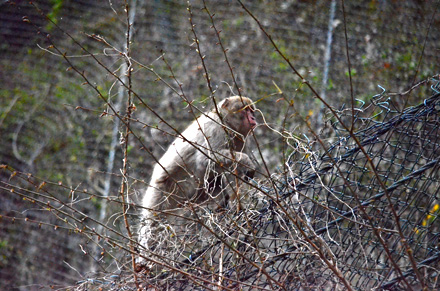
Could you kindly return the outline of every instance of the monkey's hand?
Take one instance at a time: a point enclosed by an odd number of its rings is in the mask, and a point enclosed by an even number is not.
[[[227,169],[231,172],[236,174],[240,177],[248,180],[253,178],[255,173],[255,165],[246,153],[240,152],[232,152],[229,150],[221,150],[217,156],[220,168]]]

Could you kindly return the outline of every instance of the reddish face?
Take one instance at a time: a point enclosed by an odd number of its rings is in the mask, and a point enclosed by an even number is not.
[[[221,106],[224,122],[233,129],[245,136],[257,125],[256,119],[254,114],[255,108],[253,104],[252,100],[246,97],[233,96],[228,98],[224,100]]]
[[[240,113],[242,116],[242,120],[243,132],[240,132],[246,135],[257,125],[256,119],[254,114],[254,110],[250,107],[247,107],[247,108],[241,111]]]

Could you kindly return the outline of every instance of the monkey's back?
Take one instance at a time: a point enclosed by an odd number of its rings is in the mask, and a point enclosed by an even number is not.
[[[179,202],[193,198],[194,197],[187,197],[189,192],[196,196],[197,191],[205,176],[206,164],[213,152],[221,147],[224,143],[224,139],[214,138],[210,138],[222,134],[222,129],[218,122],[217,114],[209,113],[208,116],[202,115],[196,120],[179,136],[172,142],[158,163],[154,168],[152,175],[150,184],[143,199],[143,206],[155,209],[167,209],[174,208],[179,206]],[[192,173],[187,169],[193,169]]]

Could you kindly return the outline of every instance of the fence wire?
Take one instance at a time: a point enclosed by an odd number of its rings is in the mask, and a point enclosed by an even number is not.
[[[440,202],[438,169],[440,154],[439,126],[440,94],[437,93],[419,105],[400,112],[391,108],[391,98],[382,94],[375,97],[372,104],[359,109],[381,112],[368,119],[359,114],[354,119],[355,134],[351,136],[336,122],[334,126],[339,135],[336,140],[322,156],[306,154],[300,159],[295,160],[294,154],[288,164],[292,174],[270,191],[250,191],[245,209],[238,213],[219,214],[212,220],[214,214],[209,209],[199,212],[200,221],[215,221],[208,231],[199,225],[193,230],[195,234],[189,240],[188,229],[176,236],[176,241],[184,242],[175,253],[169,252],[161,259],[185,273],[168,271],[152,272],[139,279],[149,286],[162,287],[180,290],[215,288],[216,283],[233,290],[262,288],[295,290],[318,289],[345,290],[341,277],[355,289],[364,290],[373,288],[396,290],[426,286],[430,289],[438,288],[440,251],[438,247],[440,238],[439,207]],[[340,277],[330,268],[329,264],[339,271]],[[423,282],[417,278],[417,271]]]

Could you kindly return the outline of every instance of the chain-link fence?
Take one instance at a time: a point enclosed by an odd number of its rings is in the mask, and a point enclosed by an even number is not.
[[[391,105],[393,97],[381,93],[373,98],[373,103],[358,109],[352,125],[358,130],[352,135],[336,123],[338,138],[322,155],[308,150],[296,152],[288,164],[286,174],[272,180],[277,186],[258,185],[258,191],[250,190],[247,196],[242,198],[246,205],[238,214],[233,208],[225,214],[217,214],[208,208],[201,208],[192,219],[200,220],[200,224],[187,222],[190,226],[175,234],[168,229],[156,230],[155,239],[173,241],[172,245],[160,246],[151,249],[154,258],[167,268],[148,272],[139,278],[146,286],[181,290],[216,288],[220,285],[233,290],[243,289],[334,290],[345,290],[348,286],[360,290],[385,289],[397,290],[410,289],[418,290],[424,286],[431,290],[438,288],[440,252],[438,248],[440,237],[439,213],[440,205],[438,168],[439,164],[439,123],[440,95],[436,94],[417,106],[398,112]],[[367,118],[364,113],[370,110],[381,112]],[[170,232],[176,235],[172,240]]]

